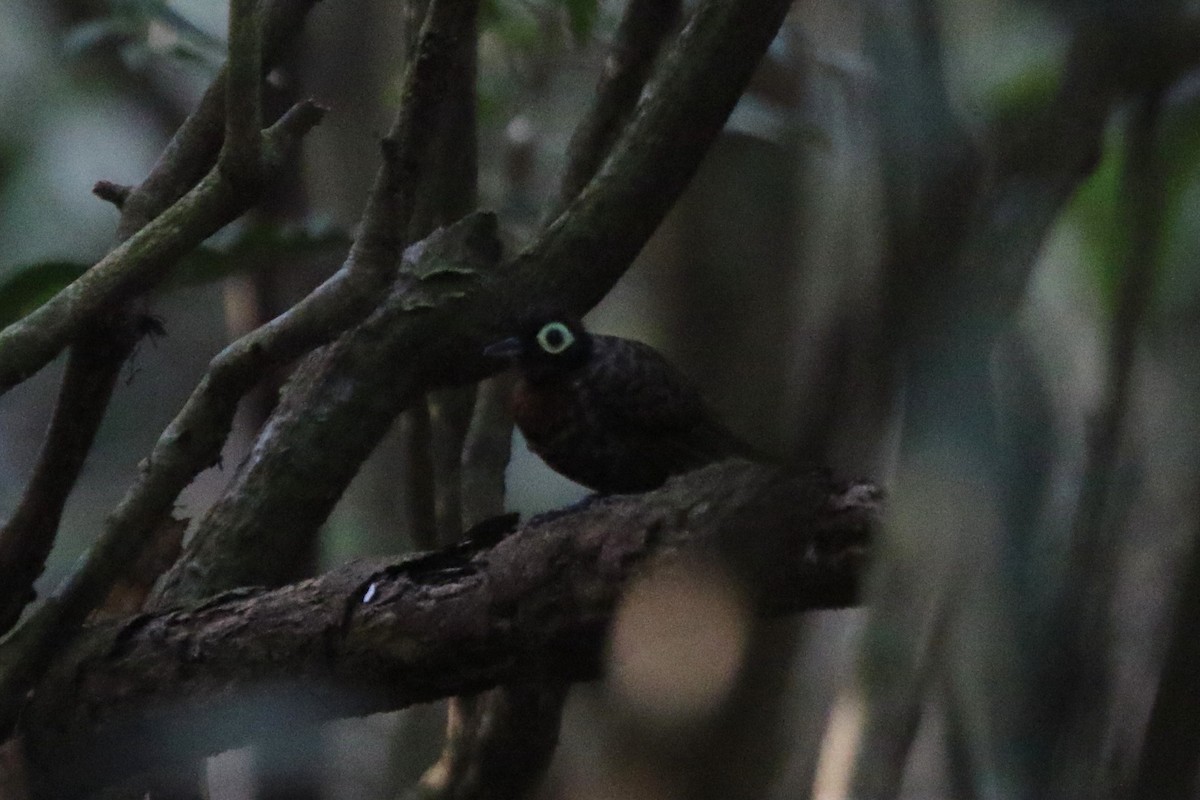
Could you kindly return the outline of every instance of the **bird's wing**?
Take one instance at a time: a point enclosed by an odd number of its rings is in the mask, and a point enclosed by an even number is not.
[[[734,455],[748,455],[749,449],[732,434],[717,422],[690,381],[653,348],[638,341],[606,336],[594,336],[596,350],[586,383],[597,391],[604,390],[604,397],[592,397],[588,404],[602,416],[599,422],[628,437],[648,437],[665,456],[669,451],[681,463],[698,465]]]

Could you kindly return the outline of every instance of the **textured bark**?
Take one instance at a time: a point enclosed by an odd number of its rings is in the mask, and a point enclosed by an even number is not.
[[[742,576],[761,613],[776,614],[853,604],[879,504],[879,493],[870,486],[837,487],[823,475],[785,476],[747,462],[729,461],[683,476],[646,495],[593,498],[569,510],[536,518],[504,537],[482,525],[465,544],[389,564],[356,562],[315,579],[275,590],[247,589],[221,595],[199,606],[89,628],[42,682],[24,716],[24,732],[32,755],[54,785],[43,790],[52,797],[79,796],[131,773],[222,750],[287,728],[288,721],[260,710],[275,702],[296,703],[308,720],[366,714],[508,684],[587,680],[600,675],[605,632],[624,583],[650,561],[706,553]]]

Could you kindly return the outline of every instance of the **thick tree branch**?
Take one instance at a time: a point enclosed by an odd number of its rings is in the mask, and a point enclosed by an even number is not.
[[[567,149],[567,166],[560,182],[559,194],[551,213],[556,216],[571,203],[582,189],[593,177],[632,115],[665,38],[677,21],[680,13],[680,0],[629,0],[598,82],[593,103],[574,131]]]
[[[785,476],[747,462],[729,461],[683,476],[647,495],[594,498],[567,511],[536,518],[495,543],[478,540],[392,564],[355,563],[318,578],[277,590],[241,590],[195,607],[89,628],[39,687],[23,726],[35,758],[50,759],[56,797],[69,797],[135,770],[224,749],[258,736],[277,734],[279,721],[246,715],[236,727],[219,723],[245,704],[301,688],[316,719],[364,714],[481,690],[498,684],[597,678],[601,670],[605,630],[624,584],[652,563],[683,557],[714,557],[742,576],[758,610],[768,615],[853,604],[881,498],[870,486],[836,487],[823,475]]]
[[[80,622],[106,592],[122,569],[136,557],[146,537],[169,511],[176,495],[195,472],[175,486],[186,467],[182,464],[193,444],[185,439],[180,444],[182,453],[166,462],[167,479],[151,483],[154,490],[131,493],[110,519],[84,565],[0,648],[0,732],[7,731],[14,718],[22,689],[43,665],[57,642]],[[198,244],[210,225],[215,229],[242,211],[251,198],[240,194],[214,168],[199,186],[60,294],[9,331],[45,311],[54,330],[71,331],[89,318],[87,309],[98,309],[122,296],[134,281],[151,279],[157,268],[167,266],[187,250],[185,243]],[[294,107],[264,134],[264,157],[269,171],[282,165],[287,150],[318,122],[323,112],[309,102]],[[163,474],[163,465],[144,461],[143,479]],[[34,349],[46,347],[47,340],[39,335],[36,321],[21,330],[34,332]],[[147,526],[132,533],[122,532],[126,515]],[[210,423],[202,432],[212,435],[218,424]],[[4,352],[4,335],[0,333],[0,353]],[[148,523],[156,509],[161,511],[152,524]],[[207,438],[195,449],[203,451]]]
[[[444,89],[454,67],[453,60],[459,39],[475,29],[473,4],[454,0],[434,0],[421,31],[417,52],[406,70],[401,104],[394,124],[383,144],[384,159],[365,209],[359,233],[349,255],[345,270],[352,275],[363,271],[369,277],[394,276],[406,230],[414,214],[422,170],[436,142],[436,126],[432,124],[446,98]],[[294,542],[285,549],[266,554],[258,548],[216,547],[205,537],[197,536],[164,582],[161,596],[177,603],[216,592],[251,583],[278,584],[287,572],[287,559],[280,555],[297,550]],[[451,242],[445,254],[434,253],[431,259],[422,259],[423,247],[415,248],[409,279],[419,284],[430,278],[430,286],[447,276],[461,277],[485,261],[488,268],[496,259],[494,219],[490,219],[480,237],[486,240],[484,256],[473,248],[475,232],[472,228],[461,240],[456,232],[435,240]],[[407,281],[393,291],[389,297],[405,296],[400,305],[410,308],[433,303],[428,297],[421,301],[419,291],[405,292]],[[437,258],[449,258],[450,251],[463,258],[460,266],[444,268],[437,265]],[[309,487],[293,484],[285,490],[302,496],[312,491],[325,493],[319,484]],[[305,529],[309,537],[315,535],[318,525]],[[256,570],[278,568],[280,572],[267,574]],[[266,432],[273,430],[274,421],[266,425]],[[329,441],[317,446],[332,446]]]
[[[369,198],[360,233],[342,269],[297,306],[227,348],[215,358],[197,389],[157,442],[138,479],[108,519],[102,533],[79,569],[32,615],[17,636],[0,648],[0,730],[6,730],[16,717],[21,689],[51,655],[51,648],[84,619],[170,511],[180,491],[201,471],[217,461],[240,398],[255,385],[265,369],[287,362],[324,343],[368,312],[394,276],[397,258],[396,219],[411,216],[414,199],[407,187],[433,138],[422,123],[436,106],[441,81],[437,76],[443,69],[442,42],[435,37],[432,56],[416,59],[406,79],[406,99],[384,147],[384,161]],[[271,129],[287,131],[310,124],[317,109],[303,104],[289,112]],[[264,143],[263,157],[271,162],[280,157],[269,138]],[[438,3],[453,18],[458,3]],[[196,569],[196,564],[181,562],[177,570]],[[170,581],[160,597],[173,598]]]
[[[653,87],[602,170],[577,199],[528,250],[500,270],[472,267],[440,268],[431,275],[409,274],[370,319],[307,363],[293,379],[250,457],[239,469],[226,494],[201,521],[191,546],[208,550],[214,563],[228,553],[223,568],[230,570],[220,586],[272,581],[277,554],[291,550],[294,539],[312,535],[397,413],[418,400],[431,387],[477,380],[498,368],[482,356],[483,347],[533,306],[550,304],[581,312],[597,302],[622,274],[685,186],[725,120],[787,11],[787,0],[708,0],[702,3],[662,66]]]

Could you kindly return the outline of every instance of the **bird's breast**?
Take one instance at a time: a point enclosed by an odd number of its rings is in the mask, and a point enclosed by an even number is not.
[[[514,420],[529,442],[540,442],[556,438],[562,432],[575,426],[577,413],[569,385],[557,382],[546,384],[533,385],[525,380],[519,380],[513,393],[511,407]]]

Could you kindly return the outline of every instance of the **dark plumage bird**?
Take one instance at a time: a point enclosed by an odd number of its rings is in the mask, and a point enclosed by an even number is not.
[[[691,383],[658,352],[640,341],[588,333],[577,319],[566,316],[543,316],[529,322],[517,336],[497,342],[484,350],[487,355],[514,359],[521,374],[512,397],[512,413],[531,450],[560,474],[591,489],[606,493],[642,492],[658,487],[669,477],[733,456],[755,457],[751,449],[715,420]]]

